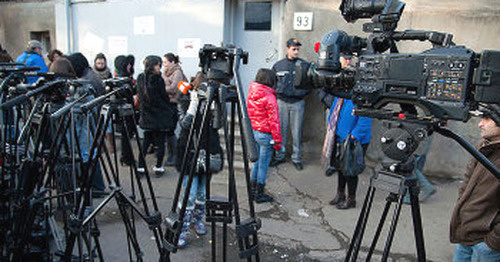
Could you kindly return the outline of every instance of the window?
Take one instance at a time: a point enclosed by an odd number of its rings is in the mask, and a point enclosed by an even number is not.
[[[272,2],[268,1],[269,2],[245,2],[245,30],[267,31],[271,30],[271,23],[272,15],[271,11],[272,7]]]
[[[33,40],[37,40],[41,42],[42,46],[42,51],[45,53],[49,52],[51,50],[50,33],[49,31],[33,31],[31,32],[30,33],[30,39]]]

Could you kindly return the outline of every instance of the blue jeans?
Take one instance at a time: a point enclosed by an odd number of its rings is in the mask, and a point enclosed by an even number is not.
[[[186,210],[194,210],[196,204],[197,205],[203,205],[205,204],[206,194],[206,180],[207,180],[205,175],[194,175],[191,187],[187,205]],[[188,176],[184,176],[183,184],[184,188],[185,189],[186,189],[188,180]],[[182,199],[181,199],[178,204],[178,208],[180,209],[182,204]]]
[[[268,167],[271,160],[273,149],[271,144],[272,136],[270,133],[265,133],[254,130],[253,129],[254,137],[257,143],[257,148],[259,155],[258,161],[254,163],[252,172],[251,177],[252,180],[256,181],[260,184],[265,184],[267,175]]]
[[[487,245],[484,241],[472,246],[469,246],[460,244],[456,244],[455,247],[453,262],[489,262],[500,261],[500,251],[496,251],[487,246]]]
[[[78,112],[74,113],[75,126],[75,130],[78,141],[81,151],[83,161],[86,162],[89,160],[90,154],[90,150],[93,142],[93,138],[91,133],[89,129],[89,125],[92,125],[95,129],[95,123],[94,123],[92,115],[87,116],[87,115]],[[105,186],[101,169],[100,164],[101,163],[97,163],[96,170],[92,175],[92,189],[100,191],[104,191],[106,187]],[[94,151],[94,158],[96,154]]]
[[[302,136],[303,122],[305,107],[305,100],[301,100],[294,103],[289,103],[278,99],[278,103],[280,119],[281,130],[282,138],[282,149],[276,152],[275,157],[276,160],[281,160],[285,158],[286,151],[285,146],[286,145],[289,126],[291,127],[291,132],[293,141],[293,145],[292,162],[297,163],[302,163]]]

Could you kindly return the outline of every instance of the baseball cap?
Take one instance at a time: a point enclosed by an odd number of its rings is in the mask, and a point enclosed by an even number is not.
[[[42,48],[42,45],[40,41],[36,40],[30,40],[28,43],[28,48],[31,49],[38,48]]]
[[[287,47],[294,46],[301,46],[301,43],[295,38],[291,38],[287,40],[286,45]]]

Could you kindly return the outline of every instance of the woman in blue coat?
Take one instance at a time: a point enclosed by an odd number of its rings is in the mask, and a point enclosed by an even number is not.
[[[329,120],[329,132],[332,132],[332,143],[325,143],[324,152],[329,146],[330,158],[330,166],[334,166],[334,163],[339,163],[340,152],[339,148],[345,139],[350,139],[359,141],[363,148],[365,154],[371,139],[371,118],[355,116],[352,113],[355,106],[350,99],[335,98],[332,106],[330,110]],[[338,170],[338,182],[337,193],[334,199],[329,202],[330,205],[335,205],[339,209],[355,208],[356,204],[356,193],[358,182],[358,176],[347,176],[343,174],[341,170]],[[328,177],[335,172],[335,168],[329,167],[326,173]],[[346,185],[348,190],[347,199],[345,193]]]

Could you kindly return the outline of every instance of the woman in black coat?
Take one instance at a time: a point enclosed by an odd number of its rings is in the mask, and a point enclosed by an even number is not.
[[[144,138],[142,146],[143,155],[146,155],[147,149],[151,143],[158,148],[156,154],[157,160],[156,164],[152,169],[158,177],[164,174],[163,159],[165,152],[165,140],[167,135],[172,135],[175,129],[177,122],[177,114],[175,106],[170,103],[169,97],[165,89],[165,85],[161,75],[161,67],[162,61],[159,56],[147,56],[144,61],[145,71],[138,76],[137,85],[137,89],[139,98],[140,112],[139,126],[146,131],[144,133]],[[138,172],[144,172],[145,163],[143,159],[139,159],[139,163]]]

